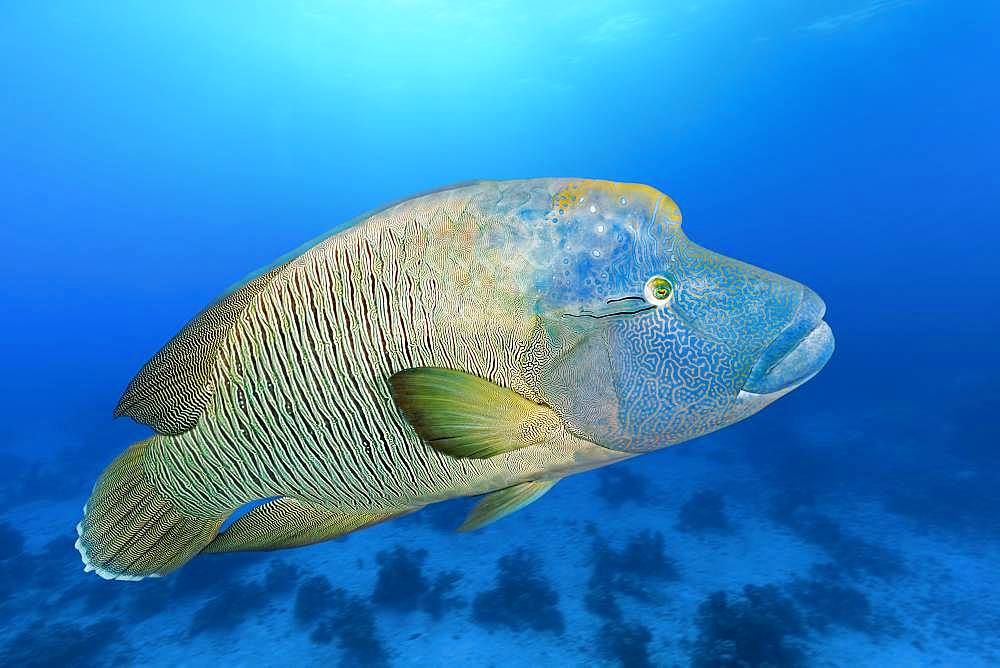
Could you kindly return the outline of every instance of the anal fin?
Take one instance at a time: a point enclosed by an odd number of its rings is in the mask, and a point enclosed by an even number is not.
[[[409,512],[405,510],[373,512],[369,511],[346,512],[334,510],[286,497],[280,497],[255,507],[230,525],[205,547],[204,552],[209,553],[279,549],[302,546],[322,542]]]
[[[475,530],[494,522],[530,504],[542,496],[555,485],[558,480],[542,480],[525,482],[487,494],[477,504],[469,513],[465,520],[458,530],[462,532]]]

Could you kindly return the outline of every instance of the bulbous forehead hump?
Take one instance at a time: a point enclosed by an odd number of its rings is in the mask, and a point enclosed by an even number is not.
[[[658,221],[668,225],[680,225],[682,219],[680,209],[671,198],[658,190],[643,184],[625,183],[597,180],[582,179],[578,180],[555,180],[552,185],[553,197],[553,210],[555,217],[573,213],[583,213],[611,215],[618,218],[627,217],[629,213],[634,213],[650,222]]]
[[[480,204],[484,210],[500,214],[512,214],[526,222],[546,222],[549,229],[565,230],[568,225],[575,227],[590,222],[629,220],[643,225],[655,222],[665,226],[680,226],[682,217],[679,207],[669,196],[647,185],[590,179],[554,178],[492,182],[493,188],[484,188],[481,193]]]
[[[499,184],[498,198],[490,203],[494,211],[513,223],[503,228],[516,242],[532,269],[530,279],[534,292],[543,293],[549,304],[584,302],[632,293],[648,278],[650,271],[663,270],[670,259],[674,242],[680,234],[681,214],[678,205],[662,192],[646,185],[586,179],[534,179]]]

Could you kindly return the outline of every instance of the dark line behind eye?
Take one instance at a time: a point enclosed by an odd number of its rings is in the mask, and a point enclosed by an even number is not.
[[[573,314],[567,313],[562,315],[565,317],[586,318],[598,319],[621,315],[629,315],[636,314],[656,308],[655,304],[633,311],[626,311],[616,312],[598,315],[588,314],[590,313]]]
[[[606,303],[610,303],[627,300],[637,300],[644,301],[645,299],[644,297],[636,296],[625,296],[623,297],[608,299]]]

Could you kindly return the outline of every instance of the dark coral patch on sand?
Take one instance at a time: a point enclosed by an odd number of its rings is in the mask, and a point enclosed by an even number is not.
[[[598,482],[597,495],[613,508],[618,508],[626,503],[633,503],[637,505],[644,505],[650,502],[652,498],[652,488],[649,478],[642,474],[638,473],[628,464],[618,464],[618,465],[600,470],[597,475]]]
[[[696,621],[698,635],[691,658],[693,668],[793,667],[803,665],[805,660],[803,652],[793,644],[793,640],[805,634],[805,625],[794,603],[774,585],[757,586],[746,585],[738,598],[721,591],[713,593],[699,606]]]
[[[608,620],[620,621],[622,617],[621,607],[617,600],[617,595],[622,594],[651,605],[660,602],[661,598],[656,585],[678,580],[679,576],[675,561],[666,555],[663,533],[644,530],[633,535],[620,550],[613,548],[592,526],[590,530],[594,535],[591,550],[592,571],[588,583],[585,605],[589,611]]]
[[[541,574],[539,562],[536,556],[521,548],[499,558],[494,588],[477,594],[474,600],[472,618],[478,624],[487,628],[504,627],[517,631],[530,630],[559,634],[563,633],[565,626],[564,618],[558,606],[559,594],[547,579]]]
[[[325,576],[312,576],[303,581],[297,593],[294,609],[295,618],[300,625],[311,630],[310,639],[318,645],[328,645],[335,643],[341,651],[340,663],[344,666],[368,666],[375,667],[386,665],[388,661],[388,653],[378,633],[375,614],[372,606],[359,596],[351,594],[340,588],[334,589]]]
[[[703,490],[692,495],[680,508],[678,514],[678,520],[675,526],[678,530],[690,533],[716,532],[725,533],[732,531],[732,526],[726,513],[724,497],[718,492],[711,490]]]
[[[85,668],[116,663],[114,655],[121,652],[119,636],[120,627],[118,622],[108,617],[87,625],[81,625],[63,622],[49,623],[38,621],[11,638],[0,653],[0,665],[23,668],[63,668],[69,666],[77,666]]]
[[[615,662],[623,668],[647,668],[652,666],[648,647],[653,638],[652,633],[645,625],[635,622],[625,623],[617,621],[610,621],[603,624],[598,631],[595,639],[598,655],[605,659]]]

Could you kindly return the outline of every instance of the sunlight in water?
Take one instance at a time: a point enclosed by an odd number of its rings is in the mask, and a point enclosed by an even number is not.
[[[113,666],[623,666],[998,666],[1000,454],[996,294],[1000,72],[1000,4],[919,0],[252,0],[145,2],[0,2],[0,352],[0,666],[103,668]]]

